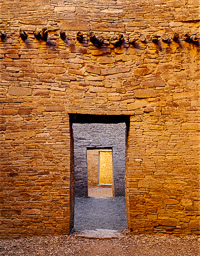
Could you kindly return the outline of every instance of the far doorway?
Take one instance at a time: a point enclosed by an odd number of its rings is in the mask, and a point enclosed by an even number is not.
[[[87,151],[87,166],[88,188],[88,196],[91,197],[112,197],[114,192],[113,187],[113,155],[112,148],[88,148]]]

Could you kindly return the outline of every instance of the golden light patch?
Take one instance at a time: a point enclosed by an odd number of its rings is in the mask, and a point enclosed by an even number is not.
[[[112,151],[101,151],[100,154],[100,166],[99,183],[102,184],[112,184],[113,169],[112,156]]]

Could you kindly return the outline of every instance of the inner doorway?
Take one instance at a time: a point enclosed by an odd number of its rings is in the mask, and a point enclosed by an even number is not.
[[[87,151],[87,165],[88,187],[88,196],[91,197],[112,197],[113,195],[113,155],[112,148],[88,148]]]
[[[72,127],[74,156],[74,180],[74,186],[71,187],[71,208],[74,209],[74,230],[77,231],[88,229],[92,230],[97,229],[108,229],[121,230],[127,228],[125,194],[125,162],[126,142],[129,124],[129,116],[104,116],[82,115],[73,114],[70,117]],[[95,177],[98,187],[106,187],[111,189],[111,196],[102,198],[101,196],[91,196],[89,191],[91,182],[89,178],[88,161],[88,152],[95,149],[98,153],[98,160],[96,161],[98,164],[97,174]],[[112,172],[109,172],[105,166],[110,164],[103,163],[103,159],[109,159],[108,155],[112,155],[112,168],[111,166]],[[73,211],[71,215],[73,217]]]

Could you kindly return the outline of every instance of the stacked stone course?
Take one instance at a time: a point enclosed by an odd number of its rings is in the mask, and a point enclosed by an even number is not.
[[[182,36],[187,33],[199,35],[199,0],[171,1],[157,0],[113,1],[58,0],[32,1],[0,1],[0,30],[6,32],[8,40],[0,41],[1,78],[0,83],[0,124],[1,158],[0,185],[0,236],[4,238],[25,235],[68,234],[73,224],[73,141],[69,114],[122,115],[130,115],[130,125],[126,156],[126,193],[128,228],[134,233],[149,232],[160,232],[178,234],[199,234],[199,77],[199,47],[181,40],[181,46],[174,41],[169,45],[162,42],[162,50],[149,39],[153,35],[162,35],[167,34],[171,37],[176,33]],[[91,44],[85,45],[76,41],[76,35],[79,30],[86,34],[92,32],[107,39],[124,33],[125,39],[145,35],[148,40],[147,44],[139,43],[140,47],[107,47],[100,49]],[[44,27],[48,28],[52,45],[34,39],[33,30],[41,31]],[[61,30],[65,31],[72,43],[69,47],[59,36]],[[20,28],[28,33],[28,44],[18,37]]]

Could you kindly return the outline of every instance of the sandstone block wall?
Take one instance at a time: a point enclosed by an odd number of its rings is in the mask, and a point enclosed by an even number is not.
[[[90,150],[87,150],[87,168],[88,184],[88,188],[93,187],[97,187],[98,185],[98,179],[99,161],[99,155],[100,149],[94,149]]]
[[[125,161],[126,139],[126,123],[112,124],[106,124],[100,123],[96,124],[90,123],[81,124],[75,123],[73,125],[74,147],[74,160],[75,174],[75,178],[76,196],[88,196],[88,186],[87,163],[87,148],[112,148],[113,152],[113,186],[114,196],[120,196],[125,195]]]
[[[184,234],[197,234],[199,230],[199,80],[199,47],[182,39],[186,33],[199,35],[199,0],[174,1],[150,0],[107,0],[90,1],[82,0],[38,0],[32,1],[8,0],[0,2],[0,30],[6,32],[8,40],[0,41],[0,66],[1,70],[0,85],[0,141],[1,145],[0,194],[0,237],[17,237],[21,235],[69,233],[70,228],[73,224],[73,198],[74,194],[73,157],[73,142],[69,119],[69,114],[122,115],[131,115],[126,156],[126,193],[128,228],[134,232],[158,232]],[[79,43],[76,39],[77,31],[82,31],[85,37],[91,30],[98,36],[102,35],[106,39],[123,34],[126,42],[121,48],[108,45],[100,49],[89,43]],[[152,41],[152,36],[157,35],[162,37],[166,35],[173,38],[175,32],[181,36],[179,41],[168,44],[161,40],[157,44]],[[49,31],[49,42],[35,40],[33,33],[35,29],[41,31],[46,26]],[[62,28],[69,38],[70,46],[60,39],[59,33]],[[28,33],[28,39],[25,43],[18,37],[20,28]],[[138,37],[137,45],[127,45],[130,37]],[[140,40],[144,34],[146,42]]]

